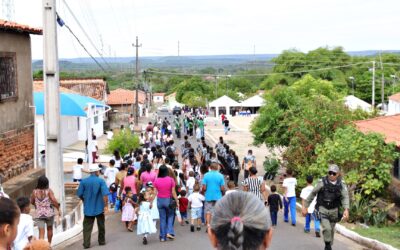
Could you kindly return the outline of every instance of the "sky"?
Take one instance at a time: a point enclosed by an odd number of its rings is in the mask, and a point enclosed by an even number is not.
[[[295,48],[304,52],[321,47],[343,46],[346,51],[372,50],[399,50],[400,33],[398,29],[400,25],[400,0],[394,0],[240,0],[69,0],[56,0],[58,14],[73,31],[92,54],[97,57],[101,54],[106,57],[130,57],[135,55],[135,48],[131,46],[135,41],[135,37],[139,36],[139,42],[142,46],[139,50],[140,56],[178,56],[178,42],[181,56],[195,55],[257,54],[279,53],[286,49]],[[14,0],[14,21],[36,27],[42,27],[42,0]],[[59,58],[89,57],[64,27],[58,27]],[[43,52],[42,36],[32,36],[32,59],[41,59]],[[80,24],[80,27],[68,10],[67,4]]]

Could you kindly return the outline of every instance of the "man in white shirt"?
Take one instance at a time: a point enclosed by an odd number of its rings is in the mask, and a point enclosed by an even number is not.
[[[84,170],[83,164],[83,160],[82,158],[78,158],[77,163],[78,164],[74,166],[72,171],[73,175],[73,182],[81,182],[82,178],[82,172],[88,173],[88,172]]]
[[[115,183],[116,176],[119,171],[116,167],[115,169],[115,162],[112,158],[109,163],[109,167],[105,170],[104,175],[107,187],[110,189],[109,200],[111,204],[111,208],[112,207],[115,205],[117,194],[117,187]]]
[[[316,217],[314,212],[316,203],[316,197],[315,197],[310,205],[307,210],[305,225],[304,230],[305,234],[310,232],[310,223],[313,218],[314,221],[314,226],[316,237],[320,237],[320,222],[317,217]],[[301,192],[300,197],[302,200],[302,207],[305,208],[305,202],[308,197],[315,187],[312,185],[313,181],[313,177],[308,175],[306,179],[307,185],[305,188],[303,188]]]
[[[296,226],[296,197],[295,188],[297,184],[297,179],[292,176],[293,172],[289,169],[286,174],[288,176],[284,179],[283,183],[284,191],[284,220],[285,222],[289,222],[288,214],[290,209],[291,221],[292,226]]]
[[[33,229],[34,231],[34,223],[31,215],[29,215],[30,211],[30,202],[29,198],[25,197],[20,197],[16,201],[21,211],[20,218],[18,226],[18,231],[17,236],[14,241],[14,245],[13,249],[16,250],[23,250],[27,244],[29,244],[32,239],[34,234]]]

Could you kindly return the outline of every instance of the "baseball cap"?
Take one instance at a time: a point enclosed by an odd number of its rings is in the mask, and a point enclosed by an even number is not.
[[[330,164],[329,167],[328,171],[334,172],[337,173],[340,171],[338,166],[335,164]]]
[[[150,181],[146,183],[146,187],[151,187],[152,188],[153,187],[153,183]]]

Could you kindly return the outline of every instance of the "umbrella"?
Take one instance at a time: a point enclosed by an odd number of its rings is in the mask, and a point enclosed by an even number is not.
[[[84,96],[78,94],[66,93],[60,92],[60,100],[61,116],[79,116],[86,117],[87,115],[85,110],[89,103],[94,105],[98,107],[109,107],[102,102],[90,97]],[[44,115],[44,92],[34,92],[34,101],[36,109],[36,115]]]

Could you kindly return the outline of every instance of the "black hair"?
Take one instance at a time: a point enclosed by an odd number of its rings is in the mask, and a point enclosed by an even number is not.
[[[44,175],[43,175],[39,177],[37,184],[36,189],[48,189],[49,187],[49,182],[48,178]]]
[[[124,188],[125,193],[129,193],[127,192],[132,191],[132,188],[130,186],[128,186]]]
[[[181,190],[180,195],[184,197],[185,195],[186,197],[186,192],[187,194],[186,190]]]
[[[287,175],[292,175],[293,173],[294,172],[290,169],[289,168],[286,172]]]
[[[83,159],[82,158],[78,158],[77,161],[78,164],[82,164],[83,163]]]
[[[136,159],[136,161],[141,161],[141,157],[139,156],[137,156]]]
[[[310,175],[306,177],[306,180],[308,184],[312,184],[313,182],[313,176]]]
[[[163,161],[167,164],[171,163],[170,162],[169,158],[167,158]]]
[[[12,225],[17,218],[19,217],[20,213],[20,211],[17,205],[13,200],[3,197],[1,197],[0,200],[0,225],[7,224],[8,224]]]
[[[152,165],[150,163],[146,163],[145,168],[145,169],[149,174],[152,168]]]
[[[162,165],[159,167],[158,178],[161,178],[169,176],[168,170],[167,166],[163,164],[164,165]]]
[[[30,205],[30,199],[27,197],[20,197],[18,198],[17,198],[16,202],[21,211],[27,207],[31,206]]]
[[[131,166],[133,162],[130,158],[129,161],[128,159],[126,164],[130,166],[130,164]],[[122,163],[121,164],[122,166]]]
[[[142,193],[141,191],[138,196],[138,202],[139,206],[143,201],[146,201],[144,195],[143,191]]]
[[[256,168],[257,167],[250,167],[249,170],[252,175],[258,174],[256,173],[258,172]]]
[[[119,150],[114,150],[114,155],[116,160],[120,160],[121,158]]]
[[[109,162],[110,165],[113,166],[115,165],[115,160],[111,159]]]
[[[270,190],[271,188],[271,192],[276,192],[276,188],[277,189],[275,185],[271,185]]]
[[[120,170],[125,170],[127,168],[127,164],[125,163],[121,163],[120,168]],[[128,160],[128,164],[130,167],[131,163],[130,165]]]

